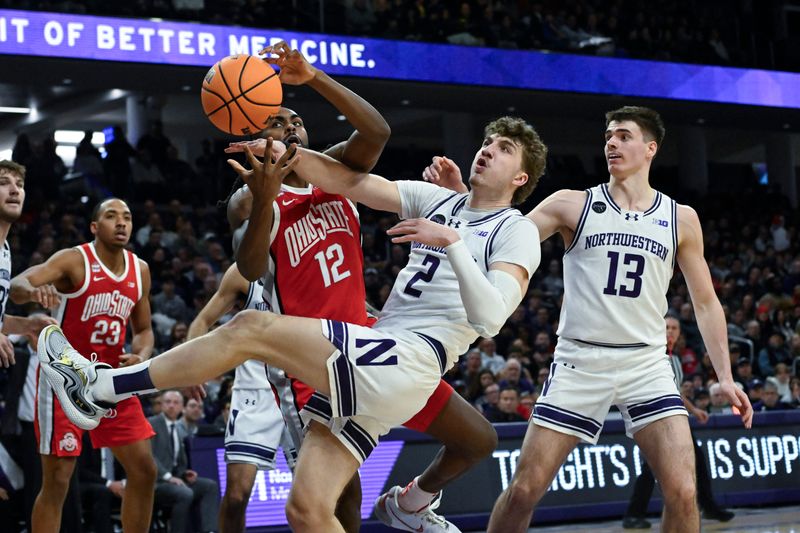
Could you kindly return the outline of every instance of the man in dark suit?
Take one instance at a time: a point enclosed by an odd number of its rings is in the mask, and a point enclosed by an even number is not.
[[[91,509],[93,533],[113,533],[112,512],[114,508],[119,509],[126,485],[125,480],[116,480],[114,457],[109,448],[94,449],[86,431],[83,436],[83,446],[77,462],[77,469],[80,492],[84,506]]]
[[[211,479],[199,477],[197,473],[189,468],[185,440],[188,436],[182,424],[176,423],[185,403],[183,397],[178,391],[171,390],[164,393],[162,400],[162,413],[148,418],[156,434],[151,440],[153,453],[158,469],[158,477],[155,493],[155,500],[157,504],[171,507],[170,520],[172,533],[185,533],[190,522],[190,510],[193,502],[199,502],[200,514],[200,530],[206,532],[215,530],[219,504],[218,499],[219,491],[217,483]]]

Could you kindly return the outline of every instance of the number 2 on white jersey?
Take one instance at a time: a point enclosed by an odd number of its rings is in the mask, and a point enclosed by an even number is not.
[[[116,345],[119,343],[121,332],[121,327],[119,322],[115,321],[99,320],[96,324],[96,328],[93,332],[90,339],[90,344],[104,344],[112,346]]]
[[[325,252],[320,251],[313,256],[318,261],[323,279],[324,285],[327,288],[333,284],[348,278],[351,274],[348,269],[343,272],[339,272],[339,268],[342,264],[344,260],[344,254],[340,244],[336,243],[328,247]],[[328,261],[333,261],[329,266]]]

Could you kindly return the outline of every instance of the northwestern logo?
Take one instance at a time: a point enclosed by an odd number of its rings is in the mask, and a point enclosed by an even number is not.
[[[639,215],[635,213],[626,213],[625,216],[625,220],[631,220],[638,221],[639,219]]]
[[[441,214],[435,214],[431,219],[432,222],[443,225],[445,222],[445,216]]]
[[[597,201],[592,204],[592,210],[596,212],[597,213],[603,213],[606,209],[607,207],[605,203],[601,201]]]
[[[653,224],[658,225],[664,227],[668,227],[669,225],[668,221],[659,219],[653,219]]]

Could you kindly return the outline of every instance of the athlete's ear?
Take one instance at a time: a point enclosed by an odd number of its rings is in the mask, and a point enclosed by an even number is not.
[[[516,176],[512,182],[512,183],[518,187],[521,187],[526,184],[529,178],[528,174],[524,172],[522,172]]]
[[[96,235],[97,233],[97,223],[96,221],[92,221],[89,227],[92,234],[92,235]]]

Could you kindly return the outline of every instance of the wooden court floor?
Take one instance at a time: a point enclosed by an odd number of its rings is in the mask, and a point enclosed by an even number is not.
[[[800,533],[800,506],[783,506],[781,507],[747,508],[732,508],[736,515],[730,522],[724,523],[708,520],[702,520],[702,532],[749,533]],[[630,532],[659,531],[660,519],[655,517],[647,519],[653,524],[650,530],[641,529],[635,530],[622,528],[620,519],[611,521],[574,523],[555,526],[543,526],[529,529],[529,533],[569,533],[573,532],[588,533],[617,533]]]

